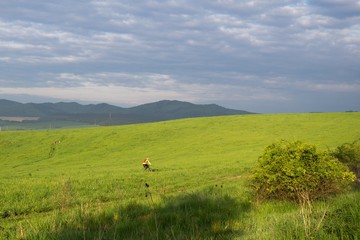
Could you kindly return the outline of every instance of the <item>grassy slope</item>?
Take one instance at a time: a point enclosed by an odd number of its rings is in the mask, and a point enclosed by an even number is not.
[[[84,123],[72,121],[37,121],[19,122],[15,122],[1,121],[0,119],[0,126],[3,132],[4,131],[25,130],[31,130],[58,129],[75,128],[94,127],[95,125]]]
[[[314,113],[309,114],[245,115],[221,117],[187,119],[155,123],[110,127],[40,131],[0,132],[0,163],[0,213],[11,211],[11,217],[1,219],[0,224],[5,229],[26,219],[41,219],[54,212],[66,208],[70,212],[77,206],[86,204],[93,206],[100,203],[105,206],[117,202],[127,202],[133,199],[144,199],[144,192],[149,191],[143,187],[145,182],[149,184],[154,202],[163,197],[193,192],[210,187],[221,186],[222,191],[237,199],[242,198],[245,192],[244,179],[249,170],[267,145],[279,139],[297,139],[316,144],[322,149],[333,148],[345,142],[350,142],[360,137],[360,113]],[[150,173],[144,173],[141,168],[141,160],[148,155],[157,171]],[[59,140],[53,157],[49,158],[51,146],[54,140]],[[261,237],[261,230],[264,226],[260,220],[254,225],[259,225],[256,230]],[[259,211],[267,212],[266,207]]]

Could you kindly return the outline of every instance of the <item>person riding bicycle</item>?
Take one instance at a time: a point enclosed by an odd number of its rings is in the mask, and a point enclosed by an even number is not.
[[[149,158],[145,158],[142,163],[144,168],[144,170],[150,170],[151,162],[150,164]]]

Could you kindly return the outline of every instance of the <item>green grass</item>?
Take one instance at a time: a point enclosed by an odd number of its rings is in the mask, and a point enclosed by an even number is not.
[[[32,130],[53,129],[58,129],[73,128],[77,128],[92,127],[95,125],[92,125],[85,123],[73,121],[62,121],[58,120],[54,121],[32,121],[16,122],[4,121],[0,120],[0,126],[2,131],[26,130]]]
[[[74,129],[0,132],[0,239],[201,239],[302,239],[304,235],[302,221],[297,205],[281,202],[254,203],[246,186],[247,175],[266,146],[280,139],[299,140],[318,145],[320,149],[334,148],[346,142],[351,142],[360,137],[360,113],[311,113],[305,114],[244,115],[219,117],[187,119],[154,123],[108,127]],[[325,203],[318,203],[313,220],[315,224],[323,209],[328,209],[319,231],[314,232],[314,236],[322,238],[347,239],[346,231],[360,235],[356,230],[336,229],[336,223],[347,221],[349,215],[357,221],[359,214],[359,202],[353,200],[360,198],[359,189],[351,193],[330,199]],[[141,160],[148,156],[155,171],[147,172],[142,171]],[[341,216],[338,209],[347,209]]]

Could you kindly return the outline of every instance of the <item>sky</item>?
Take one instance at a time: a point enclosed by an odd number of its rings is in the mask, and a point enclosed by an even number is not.
[[[0,98],[24,102],[52,102],[107,103],[123,107],[129,107],[162,100],[178,100],[201,104],[217,104],[224,107],[262,113],[360,111],[360,0],[255,0],[251,1],[229,0],[135,0],[10,0],[0,0]]]

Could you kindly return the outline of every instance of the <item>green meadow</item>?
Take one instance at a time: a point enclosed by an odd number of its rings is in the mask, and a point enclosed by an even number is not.
[[[346,142],[352,142],[360,137],[360,112],[340,113],[264,114],[185,119],[152,123],[119,126],[46,130],[6,131],[0,132],[0,239],[305,239],[304,223],[298,204],[278,201],[256,202],[247,185],[247,179],[258,158],[269,144],[282,139],[298,140],[317,145],[320,150],[331,150]],[[360,220],[360,189],[354,185],[352,191],[315,202],[309,220],[313,239],[360,239],[358,227]],[[145,157],[149,157],[153,171],[144,172],[141,162]]]
[[[96,125],[91,125],[84,123],[72,121],[30,121],[18,122],[4,121],[0,120],[0,130],[5,131],[26,130],[34,130],[49,129],[47,130],[55,129],[76,128],[92,127]]]

